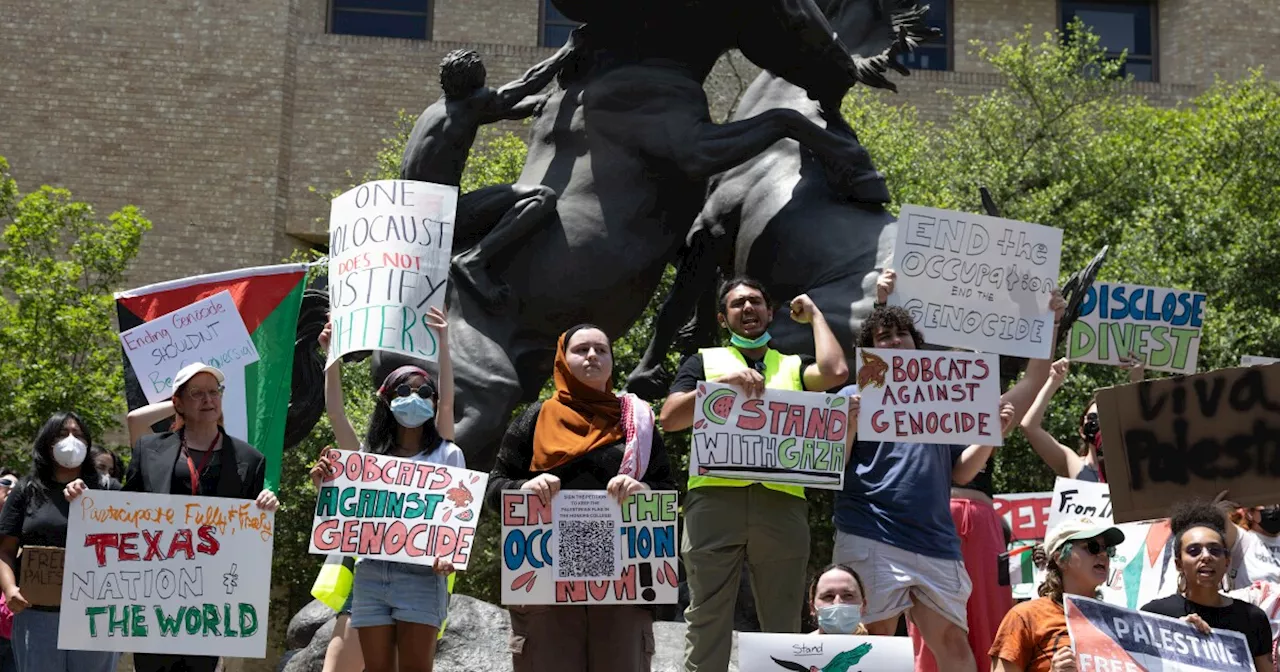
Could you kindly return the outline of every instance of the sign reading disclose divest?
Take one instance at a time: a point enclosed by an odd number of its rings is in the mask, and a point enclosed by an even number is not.
[[[1080,672],[1135,672],[1143,670],[1159,670],[1163,672],[1235,672],[1254,669],[1248,643],[1243,635],[1235,631],[1215,630],[1204,636],[1193,626],[1181,620],[1148,613],[1133,611],[1076,595],[1066,595],[1064,600],[1068,628]]]
[[[323,480],[317,499],[309,551],[314,554],[341,554],[414,564],[432,565],[437,557],[447,558],[460,571],[468,565],[488,474],[460,468],[397,457],[331,449],[327,455],[334,465],[334,471]]]
[[[906,441],[963,445],[977,444],[998,446],[1003,444],[999,414],[999,371],[998,356],[978,353],[955,353],[934,351],[860,348],[856,350],[857,368],[856,378],[861,397],[857,434],[859,440],[902,442]]]
[[[451,259],[453,228],[458,194],[457,187],[404,180],[383,180],[361,184],[332,200],[330,223],[329,289],[333,330],[328,365],[349,352],[382,349],[435,362],[438,349],[435,334],[426,326],[429,307],[442,308]]]
[[[1140,359],[1149,369],[1181,373],[1195,373],[1204,316],[1206,294],[1188,291],[1119,284],[1095,284],[1088,289],[1080,306],[1080,317],[1072,326],[1068,355],[1074,361],[1118,365],[1127,361],[1130,354]]]
[[[1050,227],[975,214],[906,205],[900,211],[893,264],[898,277],[888,303],[905,307],[928,343],[1019,357],[1049,358],[1054,324],[1049,300],[1058,283],[1063,231]]]
[[[89,490],[70,505],[58,639],[58,649],[223,656],[262,658],[266,652],[274,514],[260,510],[253,501],[232,499]]]
[[[750,398],[736,387],[708,382],[699,382],[696,394],[689,472],[691,476],[699,475],[839,490],[843,484],[845,449],[848,433],[847,398],[832,394],[766,389],[762,397]]]

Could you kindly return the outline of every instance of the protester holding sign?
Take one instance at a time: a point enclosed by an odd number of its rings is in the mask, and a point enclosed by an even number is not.
[[[0,585],[14,616],[11,642],[18,672],[112,672],[115,668],[119,654],[111,652],[59,650],[57,645],[60,610],[57,601],[36,601],[31,585],[26,587],[32,601],[28,600],[17,580],[19,548],[65,548],[70,505],[61,492],[66,484],[81,481],[97,488],[100,482],[93,464],[87,457],[93,442],[88,430],[74,412],[60,412],[51,417],[38,432],[31,451],[32,470],[8,497],[0,517]],[[40,593],[61,595],[61,575],[59,571]]]
[[[434,307],[429,310],[427,324],[440,342],[438,363],[443,379],[439,390],[428,372],[415,366],[402,366],[392,371],[382,382],[363,444],[346,414],[341,381],[341,358],[325,371],[325,408],[339,449],[354,452],[364,451],[430,463],[465,468],[465,457],[461,449],[450,441],[453,435],[453,390],[447,343],[447,322],[442,311]],[[439,632],[448,615],[448,575],[455,571],[451,562],[439,556],[432,567],[370,558],[357,562],[350,597],[350,627],[356,629],[366,670],[384,672],[397,669],[397,654],[432,669]],[[322,457],[309,473],[316,487],[334,467],[328,457]],[[317,340],[321,349],[328,352],[334,326],[328,323]]]
[[[1124,535],[1118,528],[1096,525],[1085,519],[1067,519],[1048,531],[1044,546],[1047,557],[1044,580],[1038,590],[1040,598],[1015,606],[1004,618],[990,648],[993,672],[1074,672],[1076,665],[1071,646],[1063,603],[1064,595],[1096,596],[1099,587],[1106,582],[1110,571],[1110,562],[1117,546],[1124,541]]]
[[[569,329],[559,338],[554,365],[555,394],[545,402],[532,404],[508,427],[488,483],[486,505],[501,515],[502,490],[532,491],[546,507],[561,490],[605,490],[621,504],[630,495],[645,490],[675,490],[675,485],[666,451],[649,405],[634,395],[613,393],[613,353],[606,333],[595,326],[582,324]],[[653,647],[653,610],[647,606],[617,604],[573,606],[511,606],[512,659],[515,672],[637,672],[650,670]]]
[[[1207,635],[1211,628],[1240,632],[1247,639],[1257,672],[1273,671],[1271,627],[1267,616],[1259,607],[1220,594],[1222,583],[1230,562],[1230,550],[1223,515],[1217,506],[1198,500],[1177,505],[1170,515],[1170,523],[1173,533],[1174,555],[1179,574],[1177,593],[1151,602],[1142,607],[1142,611],[1183,619]]]
[[[801,629],[800,612],[794,607],[803,602],[809,547],[808,511],[802,487],[743,481],[690,474],[686,499],[682,550],[689,577],[690,604],[685,613],[687,624],[685,669],[689,672],[726,670],[730,659],[733,616],[744,558],[750,570],[760,625],[763,631],[795,633]],[[740,276],[723,283],[718,294],[718,323],[730,332],[730,347],[701,349],[682,363],[661,412],[662,427],[672,433],[692,426],[699,380],[737,386],[750,397],[760,397],[764,388],[799,391],[825,391],[844,383],[849,373],[844,353],[821,312],[809,297],[801,294],[789,303],[791,320],[812,325],[815,358],[784,354],[769,347],[773,307],[765,287],[756,280]]]
[[[1092,482],[1105,482],[1105,464],[1096,398],[1090,399],[1081,417],[1078,432],[1083,444],[1079,453],[1060,443],[1043,428],[1044,417],[1053,396],[1062,386],[1069,371],[1069,360],[1063,357],[1052,364],[1049,376],[1020,424],[1024,433],[1032,447],[1057,476]],[[1125,366],[1129,371],[1130,382],[1141,382],[1146,375],[1142,361],[1131,358]]]
[[[909,612],[917,654],[917,670],[937,670],[936,658],[985,669],[990,641],[1013,602],[1010,587],[998,585],[1000,557],[1005,551],[1001,523],[988,494],[980,487],[952,491],[952,485],[968,486],[984,469],[994,447],[897,442],[853,441],[844,490],[838,495],[835,510],[836,536],[834,559],[857,568],[868,585],[868,629],[874,634],[892,634],[899,614]],[[897,284],[895,271],[886,268],[877,282],[877,305],[864,324],[857,347],[914,350],[924,348],[924,339],[907,309],[885,305]],[[1032,360],[1023,379],[1000,398],[1001,433],[1006,435],[1048,375],[1049,360]],[[889,371],[864,365],[859,368],[858,385],[872,385]],[[1057,290],[1051,290],[1049,304],[1056,322],[1065,306]],[[858,386],[851,386],[841,392],[852,396],[850,414],[862,406]]]
[[[811,616],[815,619],[819,629],[810,634],[849,635],[869,635],[862,621],[862,611],[865,605],[862,581],[855,570],[847,565],[832,563],[816,576],[810,589],[809,599]]]

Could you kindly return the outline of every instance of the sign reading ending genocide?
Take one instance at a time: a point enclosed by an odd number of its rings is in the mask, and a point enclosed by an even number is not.
[[[383,180],[361,184],[332,200],[330,223],[329,293],[333,331],[328,366],[348,352],[383,349],[435,362],[438,347],[434,333],[426,326],[429,307],[443,307],[451,258],[454,219],[458,194],[457,187],[404,180]]]
[[[897,239],[892,265],[898,276],[888,303],[905,307],[928,343],[1011,356],[1048,359],[1054,324],[1049,304],[1052,292],[1058,285],[1062,239],[1061,229],[987,216],[904,204],[899,215]]]
[[[58,638],[58,649],[225,656],[263,658],[266,653],[274,513],[263,511],[251,500],[89,490],[70,504]]]

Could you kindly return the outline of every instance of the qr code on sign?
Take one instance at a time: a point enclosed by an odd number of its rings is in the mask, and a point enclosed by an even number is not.
[[[569,580],[617,576],[616,559],[614,555],[614,542],[618,532],[613,520],[589,520],[585,521],[562,521],[557,525],[560,536],[558,547],[559,554],[556,563],[556,579]]]

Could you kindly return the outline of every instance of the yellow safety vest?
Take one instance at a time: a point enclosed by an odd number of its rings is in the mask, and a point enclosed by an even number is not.
[[[768,349],[764,358],[765,370],[763,374],[766,388],[785,390],[804,391],[801,368],[801,357],[794,355],[785,355],[773,349]],[[722,347],[698,350],[703,359],[705,380],[711,380],[749,367],[746,360],[737,348]],[[687,486],[689,490],[699,487],[743,487],[752,485],[758,482],[729,479],[702,475],[690,475]],[[761,483],[767,488],[804,499],[804,488],[800,486]]]

